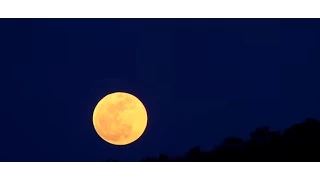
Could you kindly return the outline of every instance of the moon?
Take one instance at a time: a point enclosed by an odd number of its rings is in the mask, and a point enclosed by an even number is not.
[[[147,113],[146,109],[143,104],[138,98],[131,94],[123,92],[115,92],[104,97],[98,102],[93,112],[93,125],[95,130],[100,137],[105,141],[111,144],[116,145],[127,145],[135,141],[141,137],[145,130],[147,126]]]

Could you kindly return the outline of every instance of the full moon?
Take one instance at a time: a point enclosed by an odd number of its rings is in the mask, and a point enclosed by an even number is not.
[[[128,93],[122,92],[115,92],[104,97],[98,102],[94,110],[93,115],[93,124],[94,128],[99,136],[105,141],[114,145],[126,145],[131,143],[137,140],[142,135],[146,128],[147,124],[147,113],[146,109],[141,101],[136,97]]]

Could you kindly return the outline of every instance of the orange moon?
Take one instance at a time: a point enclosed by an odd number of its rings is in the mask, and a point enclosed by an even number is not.
[[[104,97],[98,102],[94,110],[93,115],[93,124],[94,128],[99,136],[105,141],[114,145],[126,145],[131,143],[135,141],[141,137],[147,126],[147,113],[146,109],[141,101],[136,97],[128,93],[122,92],[115,92]]]

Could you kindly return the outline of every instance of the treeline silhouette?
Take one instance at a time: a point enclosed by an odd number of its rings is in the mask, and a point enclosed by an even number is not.
[[[292,162],[297,161],[320,161],[320,122],[314,118],[307,118],[304,122],[293,125],[282,132],[280,131],[273,131],[268,127],[262,127],[258,128],[250,134],[250,139],[244,140],[238,137],[228,137],[224,139],[221,145],[209,151],[204,151],[198,146],[191,148],[184,156],[178,157],[170,157],[165,154],[161,154],[157,157],[147,157],[141,160],[141,162],[242,162],[263,161],[261,162],[270,161],[268,162],[277,161],[288,161]]]

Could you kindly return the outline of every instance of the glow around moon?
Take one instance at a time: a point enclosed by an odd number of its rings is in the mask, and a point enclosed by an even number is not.
[[[146,128],[147,124],[147,112],[144,106],[140,100],[136,97],[130,94],[122,92],[117,92],[108,95],[101,99],[96,106],[93,113],[93,124],[96,131],[99,136],[104,140],[112,144],[117,145],[126,145],[131,143],[135,141],[142,135]]]

